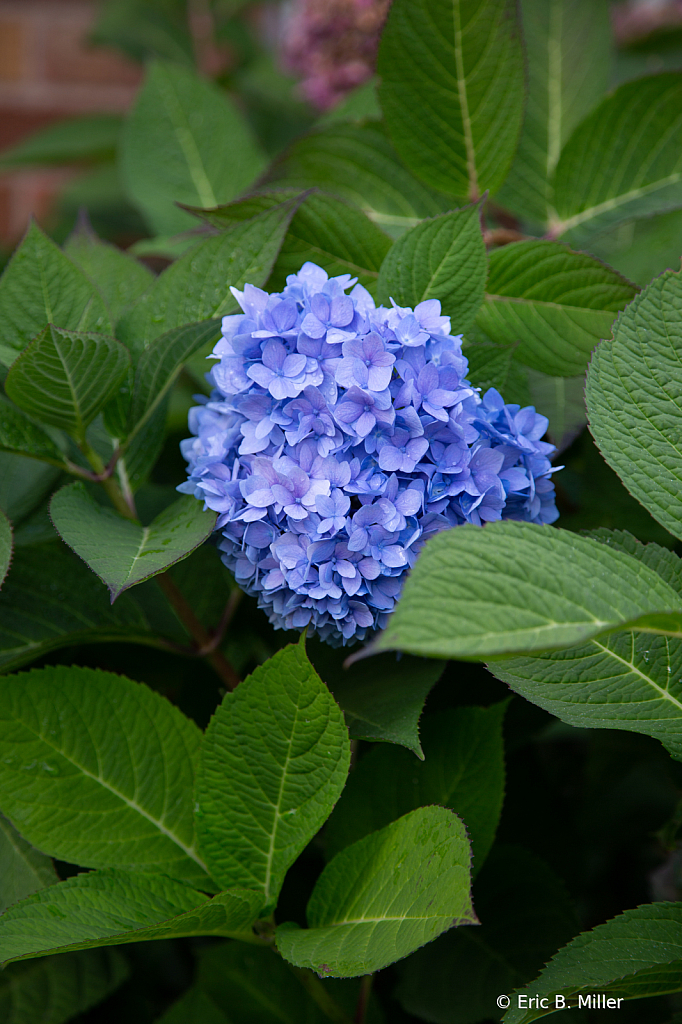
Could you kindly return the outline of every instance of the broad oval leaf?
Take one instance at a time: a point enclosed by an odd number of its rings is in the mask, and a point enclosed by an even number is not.
[[[411,753],[396,746],[377,745],[359,760],[352,772],[339,802],[333,811],[325,830],[326,851],[328,859],[350,844],[420,806],[436,804],[450,808],[463,819],[471,842],[473,862],[476,870],[480,869],[492,845],[502,806],[505,782],[502,724],[507,702],[501,702],[488,708],[478,707],[447,709],[436,716],[426,716],[422,721],[420,730],[425,760],[416,764]]]
[[[4,912],[8,907],[38,890],[57,883],[59,879],[50,858],[33,848],[20,834],[4,816],[0,815],[0,913]],[[3,977],[0,973],[0,985]],[[0,994],[0,1007],[2,998]]]
[[[50,322],[66,330],[112,333],[112,327],[104,301],[95,287],[81,270],[32,222],[24,238],[0,278],[0,361],[9,367],[32,339]]]
[[[609,336],[614,317],[637,295],[637,288],[615,271],[594,258],[571,250],[560,243],[544,241],[525,241],[511,244],[491,251],[485,301],[476,319],[476,325],[495,343],[515,346],[514,357],[530,367],[553,376],[578,376],[586,369],[590,354],[600,339]]]
[[[144,871],[158,870],[211,889],[212,885],[195,847],[192,795],[195,762],[200,742],[200,730],[168,701],[144,685],[113,674],[90,669],[56,666],[0,679],[0,808],[31,844],[54,857],[88,867],[126,866]]]
[[[668,271],[652,282],[617,320],[612,341],[602,343],[596,351],[588,372],[586,396],[590,428],[602,454],[633,496],[674,536],[682,539],[682,375],[680,371],[680,354],[682,350],[682,274]]]
[[[169,876],[109,868],[76,876],[31,896],[10,908],[0,918],[0,959],[3,963],[53,953],[140,941],[196,935],[221,935],[227,937],[250,932],[250,926],[258,916],[261,895],[241,888],[221,893],[212,899]]]
[[[309,968],[322,976],[351,977],[372,973],[405,956],[453,926],[478,923],[473,910],[470,891],[470,850],[464,826],[458,817],[446,808],[432,806],[419,808],[341,851],[326,867],[317,882],[307,908],[308,929],[285,923],[277,929],[276,942],[282,956],[297,966]]]
[[[55,527],[64,541],[81,557],[109,588],[112,602],[125,590],[160,573],[187,556],[209,537],[215,526],[216,513],[203,511],[199,502],[191,496],[183,496],[157,516],[147,528],[124,518],[113,509],[100,505],[92,498],[81,482],[65,486],[53,496],[50,506],[50,514]]]
[[[382,38],[378,59],[379,97],[389,133],[400,157],[415,174],[431,185],[464,201],[477,200],[484,191],[501,187],[516,150],[523,119],[524,89],[523,57],[515,0],[394,0]]]
[[[176,206],[177,202],[212,207],[228,201],[246,189],[265,166],[265,158],[245,118],[226,94],[191,70],[168,62],[155,61],[150,64],[145,82],[124,127],[121,146],[121,169],[128,191],[156,234],[173,234],[193,227],[192,217]]]
[[[0,167],[4,170],[9,168],[31,165],[56,165],[85,160],[104,160],[114,158],[122,122],[121,116],[113,114],[91,114],[62,120],[39,130],[9,149],[4,150],[0,156]]]
[[[65,430],[79,440],[84,438],[86,428],[117,391],[130,366],[129,354],[123,345],[105,335],[64,330],[49,324],[28,346],[14,363],[6,379],[6,393],[22,410],[42,421]]]
[[[572,242],[578,242],[628,219],[643,217],[682,206],[682,149],[678,143],[682,127],[682,74],[666,73],[625,83],[599,105],[575,130],[567,142],[557,165],[553,184],[555,213],[550,224],[554,236],[562,235]]]
[[[520,651],[532,652],[564,647],[628,625],[652,631],[682,633],[682,598],[650,568],[589,538],[544,526],[505,520],[482,528],[466,524],[444,532],[428,540],[407,582],[400,601],[385,630],[369,650],[398,649],[432,657],[451,658],[476,658]]]
[[[0,397],[0,450],[28,456],[61,468],[66,468],[66,459],[52,437],[21,411]]]
[[[254,671],[234,692],[225,695],[206,731],[197,779],[197,826],[201,852],[220,886],[243,885],[262,893],[266,911],[273,908],[287,869],[323,824],[343,789],[350,761],[350,744],[340,709],[310,663],[302,643],[287,646]]]
[[[64,245],[64,252],[96,285],[106,304],[113,322],[117,322],[125,310],[137,300],[153,284],[154,276],[148,268],[128,253],[98,238],[86,217],[82,217]]]
[[[682,903],[662,902],[642,905],[579,935],[555,955],[538,977],[523,993],[549,997],[547,1008],[519,1009],[517,992],[512,997],[512,1006],[504,1016],[504,1024],[526,1024],[555,1011],[554,995],[564,995],[567,1006],[589,1009],[620,1008],[617,996],[624,1000],[682,991]],[[607,1007],[594,1001],[597,993],[614,998],[614,1003]]]
[[[12,529],[9,521],[4,512],[0,511],[0,586],[2,585],[9,569],[12,557],[13,546]]]
[[[483,300],[487,266],[486,250],[481,229],[479,205],[460,209],[423,222],[396,241],[383,261],[377,285],[378,302],[387,303],[391,298],[400,306],[416,307],[420,302],[432,299],[440,300],[443,314],[453,317],[453,333],[463,333],[473,320]]]

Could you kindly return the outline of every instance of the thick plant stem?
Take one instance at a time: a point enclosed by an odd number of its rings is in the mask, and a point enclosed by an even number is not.
[[[155,577],[156,581],[183,624],[193,638],[198,647],[199,651],[206,651],[205,657],[214,668],[229,690],[233,690],[240,682],[240,678],[223,654],[217,649],[211,650],[212,638],[208,632],[196,616],[191,606],[168,573],[164,572]]]
[[[373,978],[373,974],[369,974],[362,977],[359,995],[354,1020],[354,1024],[365,1024],[366,1015],[368,1007]]]
[[[313,1000],[327,1017],[336,1024],[354,1024],[342,1008],[332,999],[317,976],[313,971],[287,964],[299,980]]]

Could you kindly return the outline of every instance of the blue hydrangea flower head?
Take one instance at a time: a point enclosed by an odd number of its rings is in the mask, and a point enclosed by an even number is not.
[[[276,628],[307,628],[335,645],[364,639],[369,632],[383,628],[423,543],[433,533],[465,523],[479,525],[504,518],[551,524],[557,517],[549,458],[554,446],[542,441],[549,422],[533,408],[507,404],[494,388],[482,395],[467,380],[468,363],[437,300],[421,301],[415,309],[377,306],[366,289],[348,275],[329,279],[324,270],[307,262],[280,293],[270,294],[247,284],[242,292],[231,289],[243,312],[222,318],[222,337],[213,352],[212,395],[191,410],[189,424],[193,437],[181,443],[190,479],[178,489],[196,496],[218,514],[221,557],[243,589],[255,596]]]

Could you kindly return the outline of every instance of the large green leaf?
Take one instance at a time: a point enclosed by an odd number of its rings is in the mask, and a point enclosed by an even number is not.
[[[496,200],[523,219],[541,227],[547,224],[551,202],[551,180],[564,143],[576,126],[602,98],[608,86],[612,44],[608,5],[606,0],[521,0],[522,21],[528,72],[528,91],[524,124],[516,157],[509,174]]]
[[[34,164],[43,165],[56,165],[83,160],[91,161],[114,158],[122,121],[120,116],[112,114],[94,114],[59,121],[39,130],[18,144],[0,153],[0,167],[4,170],[9,168]]]
[[[50,514],[55,527],[64,541],[81,557],[109,588],[112,602],[125,590],[165,570],[187,556],[210,536],[215,526],[215,513],[203,509],[193,496],[183,496],[162,512],[146,527],[123,517],[113,509],[97,504],[81,482],[65,486],[53,496],[50,506]]]
[[[0,450],[28,456],[61,468],[66,468],[66,461],[62,452],[49,434],[21,411],[0,396]]]
[[[564,997],[566,1006],[600,1009],[621,1008],[617,996],[624,1000],[682,991],[682,903],[648,903],[629,911],[577,937],[555,955],[536,980],[526,990],[512,994],[512,1004],[504,1018],[505,1024],[527,1024],[554,1011],[556,1004],[554,997],[559,994]],[[547,998],[548,1008],[524,1009],[519,997],[532,994]],[[616,998],[610,1006],[584,1000],[591,995],[593,1000],[597,993]]]
[[[605,459],[617,473],[627,488],[667,530],[682,538],[682,375],[680,367],[682,348],[682,274],[668,271],[650,283],[619,319],[611,342],[603,342],[595,354],[588,373],[586,396],[591,431]]]
[[[50,858],[34,849],[17,831],[6,817],[0,815],[0,913],[4,912],[8,907],[38,890],[57,883],[59,879]]]
[[[88,867],[118,866],[161,871],[212,889],[205,867],[195,847],[192,795],[194,767],[201,737],[197,727],[164,698],[147,687],[117,675],[85,668],[54,666],[0,679],[0,807],[31,844],[57,858]]]
[[[464,826],[454,813],[441,807],[421,807],[340,852],[321,873],[307,907],[308,930],[289,923],[277,928],[277,945],[284,958],[300,967],[306,967],[323,976],[351,977],[374,972],[403,957],[453,926],[477,923],[470,896],[470,850]]]
[[[316,186],[338,195],[364,210],[378,224],[398,229],[413,226],[422,218],[436,215],[452,207],[452,198],[435,191],[415,179],[398,158],[381,123],[372,121],[362,124],[340,124],[314,131],[295,141],[284,154],[275,161],[266,174],[267,184],[301,190]]]
[[[45,958],[35,963],[20,963],[11,966],[0,973],[0,1015],[5,1024],[63,1024],[101,1002],[125,981],[129,973],[127,961],[115,950],[91,950]]]
[[[121,144],[121,169],[129,194],[156,234],[171,234],[191,228],[194,222],[188,214],[176,206],[177,201],[209,208],[228,201],[247,188],[265,166],[265,158],[243,115],[226,94],[190,70],[170,63],[155,61],[150,64],[145,82],[124,127]]]
[[[638,289],[616,272],[590,256],[572,251],[562,244],[545,241],[524,241],[498,248],[491,253],[485,301],[476,320],[477,326],[496,344],[516,345],[515,358],[539,371],[555,376],[575,376],[584,372],[591,352],[600,339],[608,336],[616,313],[635,297]]]
[[[512,161],[522,127],[524,96],[524,66],[515,0],[394,0],[382,38],[378,59],[379,97],[388,129],[400,157],[423,181],[464,201],[477,200],[485,191],[500,188]]]
[[[121,320],[118,329],[118,337],[135,349],[143,349],[154,339],[174,328],[225,315],[238,307],[230,291],[230,285],[240,289],[247,283],[262,287],[271,272],[290,222],[298,204],[298,199],[291,199],[245,222],[236,224],[219,236],[206,239],[166,269],[142,298]]]
[[[0,281],[0,361],[9,367],[33,337],[49,323],[71,330],[111,332],[111,323],[103,300],[93,285],[83,273],[40,229],[35,223],[31,223],[26,235],[7,266]]]
[[[14,363],[7,376],[6,393],[23,411],[36,418],[66,431],[79,440],[84,438],[86,429],[106,403],[117,392],[121,382],[128,372],[130,361],[126,348],[113,338],[100,334],[67,331],[49,324],[28,346]]]
[[[96,285],[107,305],[113,323],[117,322],[125,310],[143,294],[154,281],[154,276],[148,268],[132,256],[113,245],[98,238],[86,219],[80,221],[64,245],[64,252]]]
[[[486,252],[481,227],[479,205],[474,205],[462,210],[457,210],[421,223],[396,241],[383,262],[377,285],[377,297],[380,302],[385,303],[392,299],[399,305],[413,308],[420,302],[431,299],[441,300],[443,314],[453,317],[453,329],[456,334],[465,331],[473,320],[483,301],[487,266]]]
[[[253,672],[233,693],[227,693],[206,730],[197,779],[197,826],[200,848],[212,874],[221,886],[244,885],[262,892],[264,905],[272,910],[287,870],[328,817],[345,784],[351,750],[340,710],[308,660],[302,642],[285,647]]]
[[[0,960],[5,962],[36,957],[48,952],[66,951],[148,940],[196,935],[251,935],[249,928],[258,915],[261,896],[242,888],[221,893],[210,900],[203,894],[167,876],[109,868],[101,871],[80,874],[31,896],[10,908],[0,918]]]
[[[652,570],[629,557],[586,537],[548,527],[512,521],[505,521],[480,527],[465,525],[443,532],[427,542],[405,586],[402,597],[385,630],[374,644],[376,650],[399,649],[422,655],[445,658],[473,658],[525,651],[532,652],[565,647],[629,625],[647,631],[682,635],[682,598]]]
[[[567,142],[557,165],[554,181],[554,211],[550,227],[555,236],[563,235],[573,242],[579,242],[597,232],[634,217],[643,217],[682,206],[682,150],[679,144],[679,135],[682,128],[682,74],[666,73],[623,84],[598,106],[575,130]]]
[[[0,508],[16,527],[47,495],[59,475],[57,468],[19,454],[0,450],[0,504]],[[0,439],[0,449],[3,445]]]
[[[448,709],[437,716],[426,716],[421,725],[421,739],[425,760],[416,764],[410,752],[397,746],[378,745],[359,760],[352,772],[341,798],[330,818],[325,833],[327,857],[331,857],[350,844],[420,806],[434,804],[445,806],[456,812],[465,823],[470,838],[475,869],[479,870],[492,844],[502,806],[505,781],[502,724],[506,703],[502,702],[489,708],[475,707]]]
[[[682,640],[675,637],[660,637],[630,632],[618,632],[560,652],[533,657],[496,660],[489,666],[492,672],[524,697],[571,725],[586,728],[612,728],[643,733],[659,739],[676,759],[682,759]],[[642,545],[626,532],[604,530],[595,532],[595,537],[612,549],[629,554],[657,573],[677,592],[682,591],[682,561],[672,552],[655,544]]]
[[[9,568],[12,557],[13,545],[11,525],[4,512],[0,511],[0,586],[2,585]]]
[[[332,691],[343,712],[351,738],[399,744],[423,759],[419,736],[419,720],[427,695],[443,673],[443,664],[439,661],[403,656],[399,661],[395,654],[389,653],[371,661],[359,661],[347,668],[342,667],[339,653],[320,641],[310,640],[309,647],[311,659],[320,675]]]
[[[401,978],[396,994],[406,1011],[434,1024],[471,1024],[478,1021],[499,1020],[496,996],[510,991],[533,978],[557,948],[571,939],[578,927],[576,912],[562,882],[540,858],[521,847],[496,844],[474,884],[474,900],[481,928],[451,930],[414,954],[399,967]]]

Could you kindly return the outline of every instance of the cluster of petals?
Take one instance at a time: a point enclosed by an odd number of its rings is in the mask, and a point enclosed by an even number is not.
[[[178,489],[196,496],[217,513],[222,557],[240,585],[257,598],[276,628],[308,629],[334,644],[353,642],[384,626],[424,540],[438,531],[465,523],[479,525],[504,518],[551,524],[557,517],[549,458],[554,446],[542,441],[548,422],[532,408],[506,404],[494,388],[482,395],[467,380],[468,363],[437,300],[422,301],[415,309],[377,306],[365,288],[346,275],[330,279],[322,269],[307,262],[279,294],[270,294],[247,284],[242,292],[231,289],[244,313],[224,317],[209,379],[215,390],[189,413],[192,437],[181,443],[190,478]]]

